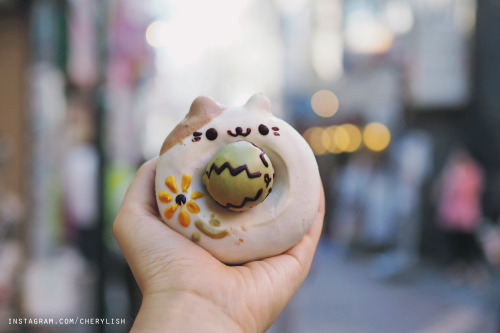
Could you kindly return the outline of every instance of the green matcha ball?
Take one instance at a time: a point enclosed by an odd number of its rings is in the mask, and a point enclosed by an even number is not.
[[[234,211],[244,211],[256,206],[264,200],[271,191],[273,185],[274,169],[269,158],[262,149],[250,142],[246,141],[238,141],[227,145],[220,149],[208,164],[203,177],[203,183],[214,200],[228,209]]]

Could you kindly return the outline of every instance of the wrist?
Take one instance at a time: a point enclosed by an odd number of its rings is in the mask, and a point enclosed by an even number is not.
[[[209,300],[195,293],[173,292],[167,295],[163,294],[156,294],[144,296],[142,304],[131,331],[132,332],[239,332],[243,332],[246,330],[229,315],[226,311]]]

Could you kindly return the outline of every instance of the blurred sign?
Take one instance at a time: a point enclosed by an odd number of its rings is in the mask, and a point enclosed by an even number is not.
[[[470,76],[469,55],[470,51],[469,36],[473,30],[474,22],[475,2],[471,0],[414,0],[414,6],[416,22],[413,38],[413,48],[410,53],[408,77],[409,90],[411,102],[418,108],[448,108],[459,107],[468,101],[470,92]]]

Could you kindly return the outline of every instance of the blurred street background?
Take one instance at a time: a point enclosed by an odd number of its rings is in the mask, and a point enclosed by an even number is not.
[[[263,92],[271,99],[274,114],[288,121],[303,135],[315,153],[326,193],[326,214],[323,234],[310,275],[269,332],[354,332],[443,332],[500,333],[500,1],[491,0],[121,0],[0,0],[0,332],[128,332],[142,300],[140,293],[112,235],[111,226],[126,189],[140,164],[158,154],[164,139],[187,112],[192,101],[199,95],[209,95],[223,105],[242,105],[254,92]],[[55,325],[12,321],[17,318],[92,318],[125,319],[125,323],[102,325]]]

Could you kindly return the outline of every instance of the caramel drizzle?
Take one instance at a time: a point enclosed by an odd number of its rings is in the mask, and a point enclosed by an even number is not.
[[[220,239],[225,237],[229,235],[229,231],[227,229],[219,230],[215,230],[211,228],[206,225],[200,220],[196,220],[194,224],[202,233],[209,237],[213,239]]]
[[[250,172],[247,165],[245,164],[235,168],[231,166],[230,162],[225,162],[219,167],[214,163],[211,165],[210,170],[206,172],[207,177],[210,178],[212,171],[214,171],[219,175],[226,169],[228,169],[232,176],[236,176],[241,173],[241,172],[246,171],[248,178],[257,178],[261,176],[261,172],[257,172],[253,173]]]

